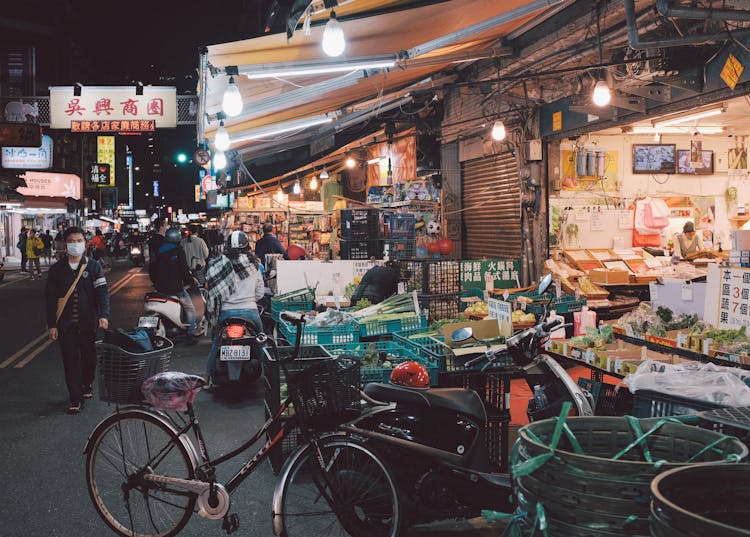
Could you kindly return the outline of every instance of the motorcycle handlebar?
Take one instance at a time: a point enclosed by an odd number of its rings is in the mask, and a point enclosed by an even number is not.
[[[543,324],[542,326],[542,330],[546,332],[549,332],[554,328],[563,322],[563,320],[559,318],[557,318],[547,323]]]

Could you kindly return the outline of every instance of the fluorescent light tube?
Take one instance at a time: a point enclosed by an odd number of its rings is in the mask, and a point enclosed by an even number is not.
[[[238,67],[238,72],[250,79],[257,79],[282,77],[304,76],[360,70],[393,68],[397,60],[393,57],[379,57],[369,58],[365,57],[339,61],[325,60],[327,61],[293,62],[276,64],[254,65],[249,65]]]
[[[233,136],[233,143],[263,138],[292,131],[301,130],[314,126],[332,122],[335,117],[325,114],[286,122],[255,129]]]
[[[658,129],[663,127],[685,123],[692,121],[714,116],[724,113],[726,109],[723,106],[718,108],[706,110],[692,114],[687,115],[666,120],[658,121],[653,122],[653,126]]]
[[[660,127],[634,126],[631,132],[633,134],[653,134],[657,133],[662,134],[692,134],[697,131],[700,134],[720,134],[724,132],[724,128],[716,126],[689,126],[674,126]]]

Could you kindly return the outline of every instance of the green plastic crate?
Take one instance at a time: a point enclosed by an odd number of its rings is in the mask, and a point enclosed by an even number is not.
[[[581,311],[583,306],[587,303],[585,298],[581,298],[580,300],[576,300],[574,296],[564,295],[559,299],[554,298],[549,302],[548,311],[553,309],[559,314],[571,313]],[[520,296],[525,296],[534,300],[526,304],[525,311],[539,315],[544,313],[545,304],[549,301],[552,295],[548,293],[541,295],[534,293],[520,293],[510,295],[508,300],[512,301]]]
[[[443,343],[443,338],[436,336],[409,337],[402,334],[394,334],[393,339],[394,342],[413,352],[420,357],[431,360],[439,364],[440,371],[446,371],[446,362],[452,362],[454,357],[453,353],[449,347]]]
[[[322,345],[326,350],[334,356],[345,355],[361,356],[367,350],[373,348],[379,352],[384,352],[402,357],[390,360],[393,363],[400,363],[406,361],[416,361],[425,366],[430,376],[431,385],[436,386],[438,382],[439,368],[438,362],[433,359],[418,356],[413,350],[406,348],[392,340],[353,343],[334,345]],[[362,383],[373,382],[381,382],[388,383],[393,368],[375,367],[368,367],[362,365],[360,371]]]
[[[395,334],[397,333],[404,334],[412,334],[427,331],[427,319],[421,315],[414,314],[391,320],[358,321],[360,337],[361,338]]]
[[[340,325],[324,328],[304,325],[301,342],[302,345],[332,345],[354,343],[359,342],[359,326],[355,323],[347,325]],[[283,319],[279,321],[278,328],[284,338],[293,345],[296,340],[297,326]]]
[[[314,307],[315,295],[313,289],[306,288],[271,297],[271,313],[272,317],[277,323],[280,322],[280,314],[284,311],[311,311]]]

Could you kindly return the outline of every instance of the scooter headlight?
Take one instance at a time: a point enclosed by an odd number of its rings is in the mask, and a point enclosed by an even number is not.
[[[141,249],[137,247],[133,247],[130,252],[132,256],[133,255],[140,255],[141,253]]]

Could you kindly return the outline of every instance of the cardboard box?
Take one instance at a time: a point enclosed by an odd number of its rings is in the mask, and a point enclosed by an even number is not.
[[[445,344],[452,348],[455,355],[459,357],[469,355],[485,352],[486,346],[482,343],[477,343],[472,340],[461,342],[456,342],[452,340],[451,335],[457,330],[464,327],[471,327],[472,329],[474,338],[480,340],[498,338],[501,334],[497,319],[484,319],[486,320],[464,322],[448,324],[442,327],[442,333],[444,338]],[[493,344],[492,349],[496,352],[501,352],[505,351],[507,347],[503,344]],[[471,346],[463,346],[473,342],[476,344]]]
[[[610,269],[604,269],[594,268],[589,273],[589,278],[593,283],[602,284],[625,284],[629,283],[630,273],[624,270]]]

